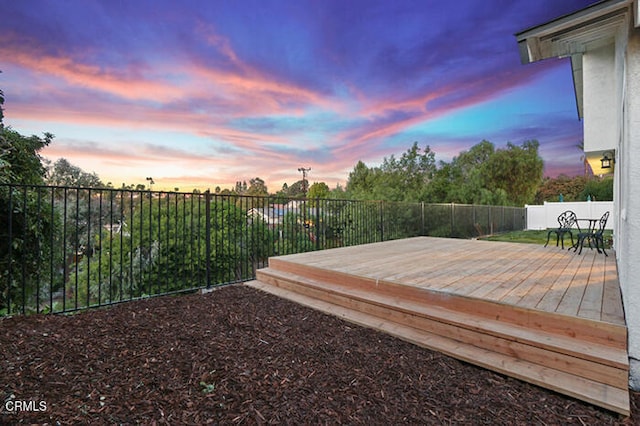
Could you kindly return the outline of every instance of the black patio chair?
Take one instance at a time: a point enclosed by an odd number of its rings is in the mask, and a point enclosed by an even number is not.
[[[595,247],[599,253],[603,253],[608,256],[604,248],[604,240],[603,236],[605,227],[610,213],[606,211],[599,220],[595,222],[594,226],[590,226],[589,230],[585,232],[581,232],[578,234],[577,241],[574,252],[579,247],[580,249],[578,254],[581,254],[585,239],[588,240],[590,248],[594,248],[591,245],[592,240],[595,244]]]
[[[548,244],[550,239],[550,235],[555,232],[556,236],[556,247],[561,241],[562,249],[564,249],[564,238],[565,234],[570,234],[572,246],[574,246],[574,242],[573,237],[572,228],[574,224],[578,227],[576,214],[572,211],[568,210],[558,216],[557,220],[559,224],[558,228],[549,230],[547,237],[547,240],[544,246],[545,248]],[[577,231],[580,231],[579,226]]]

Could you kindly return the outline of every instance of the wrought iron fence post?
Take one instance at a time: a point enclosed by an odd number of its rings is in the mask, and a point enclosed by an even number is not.
[[[525,227],[526,222],[527,224],[527,211],[525,207],[523,210],[520,210],[520,220],[516,226],[516,220],[518,211],[514,209],[514,229],[517,225],[519,230],[523,230]]]
[[[320,250],[321,249],[320,238],[320,228],[319,224],[320,218],[320,200],[317,196],[315,199],[315,219],[314,223],[315,233],[315,242],[316,250]]]
[[[454,218],[455,212],[454,213],[455,208],[455,204],[454,203],[450,203],[450,237],[454,237],[454,233],[455,217]]]
[[[473,226],[475,227],[477,223],[476,216],[476,205],[474,204],[472,204],[472,213],[473,219],[472,217]]]
[[[384,241],[384,201],[380,201],[380,240],[383,241]]]
[[[492,213],[493,209],[492,206],[489,206],[489,215],[488,213],[489,221],[489,234],[492,235],[493,235],[493,217]]]
[[[211,230],[210,213],[210,209],[211,195],[208,189],[205,193],[205,215],[206,219],[205,228],[205,245],[206,257],[205,255],[206,263],[206,285],[208,290],[211,286]]]
[[[7,313],[11,315],[11,297],[12,293],[11,289],[13,278],[13,252],[12,248],[13,244],[13,186],[9,186],[8,214],[8,268],[6,301],[7,305]]]

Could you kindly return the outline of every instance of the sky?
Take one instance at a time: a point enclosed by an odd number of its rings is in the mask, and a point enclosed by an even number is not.
[[[53,133],[56,139],[40,153],[51,162],[62,157],[114,186],[147,184],[146,177],[153,177],[156,189],[232,188],[236,182],[261,177],[272,193],[303,178],[299,168],[309,168],[308,181],[344,186],[358,160],[373,168],[392,155],[399,157],[417,141],[420,147],[430,146],[438,161],[447,161],[485,139],[497,147],[538,139],[546,176],[579,175],[582,171],[580,144],[584,125],[578,118],[569,59],[554,59],[522,66],[514,34],[593,4],[594,0],[185,0],[20,0],[0,0],[0,86],[5,96],[5,124],[25,135]]]

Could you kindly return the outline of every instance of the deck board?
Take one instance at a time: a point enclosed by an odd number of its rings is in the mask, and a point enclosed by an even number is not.
[[[533,305],[536,309],[548,312],[556,312],[565,294],[573,281],[585,258],[584,256],[573,256],[564,266],[561,273],[550,286],[537,304]]]
[[[571,281],[558,306],[555,311],[562,314],[579,317],[579,309],[583,299],[593,264],[595,258],[585,256],[580,268],[576,272]]]
[[[578,313],[579,316],[596,320],[600,320],[602,317],[603,291],[604,286],[605,264],[598,262],[594,262],[589,277]]]
[[[625,325],[613,251],[608,258],[594,250],[585,249],[581,255],[555,247],[544,247],[536,245],[425,237],[407,239],[284,256],[284,258],[310,266],[332,270],[351,275],[443,291],[449,293],[517,305],[524,308],[535,309],[591,319],[596,311],[609,322]],[[591,289],[586,295],[587,283],[603,287]]]
[[[540,288],[540,282],[544,282],[543,279],[548,272],[554,270],[560,260],[558,256],[550,255],[541,260],[541,267],[536,269],[530,269],[528,276],[524,277],[524,273],[522,281],[513,286],[511,290],[500,299],[501,302],[514,305],[521,305],[520,303],[530,291],[533,291],[536,287]],[[523,305],[526,307],[531,306],[525,303]]]
[[[601,320],[607,322],[613,322],[620,318],[624,318],[624,313],[617,272],[617,266],[614,260],[607,259],[607,267],[605,270],[602,307],[602,313]]]

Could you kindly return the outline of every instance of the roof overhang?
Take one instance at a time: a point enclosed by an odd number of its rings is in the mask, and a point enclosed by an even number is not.
[[[583,118],[582,97],[583,82],[582,77],[582,55],[587,51],[614,43],[621,26],[628,22],[628,13],[633,3],[635,7],[635,24],[640,23],[637,0],[604,0],[571,14],[563,16],[547,23],[533,27],[515,34],[518,43],[521,62],[526,64],[546,59],[570,57],[573,73],[573,78],[579,117]]]
[[[611,43],[620,27],[625,21],[626,15],[633,0],[605,0],[573,13],[515,34],[518,42],[521,60],[524,64],[550,58],[566,57],[577,54],[581,54],[590,49],[599,47]]]

